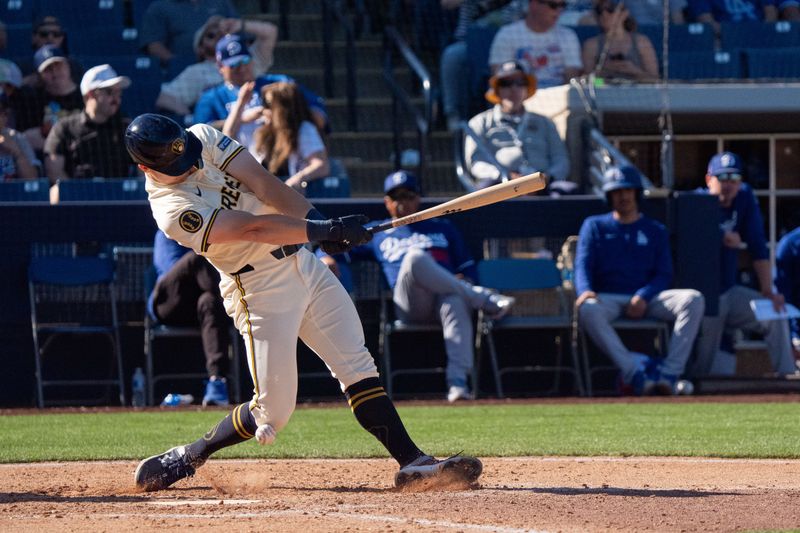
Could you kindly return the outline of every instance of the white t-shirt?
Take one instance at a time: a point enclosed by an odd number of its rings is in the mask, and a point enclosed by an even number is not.
[[[289,176],[292,176],[304,168],[308,165],[308,158],[313,154],[325,150],[325,145],[315,125],[308,121],[303,121],[300,126],[298,137],[298,144],[297,151],[291,153],[288,160],[288,168]],[[262,152],[258,152],[251,142],[249,150],[252,155],[259,161],[263,160],[266,154]]]
[[[546,32],[540,33],[530,31],[524,19],[504,26],[498,31],[491,45],[489,56],[489,65],[498,65],[504,62],[519,59],[526,60],[533,70],[538,80],[538,88],[544,88],[565,84],[564,73],[566,68],[582,68],[581,51],[579,40],[572,29],[557,25]]]

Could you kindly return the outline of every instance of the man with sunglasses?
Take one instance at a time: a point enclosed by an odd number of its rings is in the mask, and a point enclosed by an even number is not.
[[[559,17],[568,4],[563,0],[530,0],[528,13],[524,19],[505,25],[497,32],[491,46],[489,56],[489,64],[493,74],[505,62],[520,59],[527,63],[538,80],[539,88],[546,88],[568,83],[571,78],[578,76],[582,73],[581,47],[577,36],[573,30],[557,24]]]
[[[773,289],[773,278],[760,208],[750,186],[743,182],[743,166],[738,155],[730,152],[723,152],[713,156],[710,161],[705,179],[707,187],[700,192],[717,196],[720,203],[720,285],[719,308],[717,316],[708,316],[704,318],[697,348],[697,357],[692,372],[693,376],[698,377],[714,374],[733,374],[732,359],[733,348],[727,338],[723,343],[723,334],[726,330],[741,329],[762,334],[767,344],[774,371],[781,376],[791,374],[796,370],[791,345],[788,322],[784,320],[757,321],[750,305],[752,300],[765,298],[771,300],[775,311],[784,310],[784,296]],[[739,255],[746,248],[752,260],[760,291],[737,284]]]
[[[228,34],[221,38],[216,45],[216,56],[217,66],[224,82],[205,91],[196,105],[193,122],[209,124],[221,130],[234,104],[242,93],[252,91],[248,96],[241,119],[242,123],[236,140],[245,146],[251,146],[253,135],[261,119],[264,104],[261,95],[261,89],[266,85],[283,81],[297,83],[291,77],[278,74],[266,74],[256,77],[253,71],[252,55],[239,34]],[[300,84],[298,84],[310,108],[316,125],[322,130],[327,129],[327,115],[322,98]],[[254,82],[252,88],[246,82]]]
[[[375,260],[380,263],[386,282],[391,287],[397,317],[406,322],[428,323],[437,321],[442,323],[447,356],[446,377],[448,388],[447,400],[451,402],[472,398],[467,378],[471,371],[474,359],[473,309],[482,309],[496,319],[505,315],[514,303],[514,298],[497,294],[490,290],[473,284],[477,277],[475,263],[468,253],[463,238],[452,223],[444,219],[429,219],[375,234],[371,242],[350,250],[347,260]],[[384,204],[392,219],[403,217],[418,212],[420,205],[420,189],[417,177],[403,169],[386,176],[384,187]],[[335,259],[319,251],[318,256],[336,273]]]
[[[126,76],[119,76],[110,65],[104,64],[89,69],[83,77],[80,88],[85,104],[83,111],[62,118],[54,125],[46,139],[44,147],[46,175],[54,182],[59,179],[100,177],[107,178],[124,178],[135,176],[137,172],[123,142],[124,134],[130,120],[120,113],[123,90],[131,86],[131,80]]]
[[[273,52],[277,39],[278,31],[275,25],[267,21],[226,18],[215,14],[195,33],[193,46],[199,61],[188,66],[172,80],[162,85],[161,90],[156,101],[156,107],[182,118],[185,125],[190,125],[194,122],[192,112],[197,102],[204,91],[225,81],[216,64],[216,44],[226,34],[245,34],[248,39],[254,39],[248,49],[253,58],[253,71],[255,76],[260,76],[266,73],[273,61]]]
[[[78,84],[85,69],[73,58],[69,57],[66,40],[66,33],[57,17],[49,15],[38,18],[32,27],[31,42],[31,55],[25,60],[19,61],[19,65],[24,77],[22,85],[33,87],[41,87],[42,81],[35,67],[34,53],[46,46],[53,47],[60,49],[69,62],[71,79]]]

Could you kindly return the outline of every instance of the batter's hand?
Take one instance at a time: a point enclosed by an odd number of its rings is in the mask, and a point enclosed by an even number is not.
[[[350,247],[355,246],[369,242],[372,238],[372,234],[363,226],[369,219],[364,215],[351,215],[343,217],[329,220],[307,220],[306,230],[309,240],[324,243],[330,242],[337,243]]]
[[[331,255],[339,254],[347,252],[353,248],[353,245],[344,244],[339,242],[329,241],[323,241],[319,243],[321,248],[326,254]]]

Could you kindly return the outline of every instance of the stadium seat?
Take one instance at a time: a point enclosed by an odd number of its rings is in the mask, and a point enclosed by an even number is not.
[[[784,21],[772,22],[722,22],[721,27],[721,49],[728,50],[747,48],[768,48],[791,47],[800,47],[800,23]]]
[[[700,51],[713,51],[715,48],[715,37],[713,29],[709,24],[695,23],[690,24],[670,25],[669,30],[669,44],[670,53],[677,52]]]
[[[483,94],[487,86],[487,81],[490,75],[490,69],[488,63],[490,47],[498,28],[490,26],[472,25],[467,28],[465,39],[467,50],[468,63],[467,76],[464,82],[469,84],[471,100],[475,99]]]
[[[593,25],[580,25],[576,26],[569,26],[577,35],[581,45],[586,41],[591,38],[599,34],[600,30],[599,26]]]
[[[120,201],[146,201],[145,181],[141,178],[113,179],[95,178],[91,179],[78,179],[58,180],[57,185],[59,192],[59,203],[64,202]]]
[[[20,58],[24,58],[28,61],[32,61],[33,53],[31,42],[32,30],[32,24],[30,22],[23,24],[9,24],[6,26],[7,38],[7,47],[6,52],[7,56],[16,62]]]
[[[578,354],[571,351],[571,365],[564,363],[564,347],[569,344],[572,327],[569,306],[562,287],[561,275],[553,259],[532,259],[500,258],[484,260],[478,263],[479,278],[481,285],[495,289],[502,293],[516,297],[517,301],[509,315],[499,320],[493,320],[480,313],[479,330],[487,343],[489,357],[495,379],[496,392],[500,398],[504,397],[502,378],[509,373],[525,373],[544,372],[553,374],[552,386],[548,393],[559,393],[559,378],[562,373],[572,374],[574,390],[583,396],[584,391]],[[546,348],[537,342],[516,342],[515,346],[528,347],[523,353],[514,354],[504,353],[496,348],[496,336],[505,332],[526,332],[530,334],[543,331],[551,333],[553,341],[544,346],[553,346],[553,353],[548,354]],[[500,358],[512,360],[512,364],[502,367]]]
[[[123,55],[114,57],[91,55],[82,55],[77,58],[85,68],[105,63],[109,64],[121,75],[125,75],[131,78],[132,82],[131,86],[123,92],[122,107],[123,113],[130,117],[134,117],[145,112],[151,112],[155,110],[155,104],[163,79],[158,61],[148,56],[138,55]]]
[[[305,194],[308,198],[349,198],[351,194],[350,181],[346,171],[341,160],[336,158],[330,158],[330,176],[309,182]]]
[[[122,357],[121,353],[114,284],[114,264],[111,259],[98,257],[79,257],[47,256],[32,258],[28,270],[28,276],[38,405],[41,409],[45,404],[44,391],[46,387],[89,386],[116,386],[119,391],[119,402],[125,405]],[[51,378],[44,371],[45,357],[56,342],[68,336],[99,336],[109,340],[115,376],[111,378],[82,378],[59,376]],[[79,352],[76,357],[84,357]]]
[[[0,0],[0,18],[5,24],[10,25],[24,24],[31,25],[34,17],[34,6],[35,0]]]
[[[796,48],[787,48],[759,49],[755,48],[745,49],[743,53],[747,70],[747,77],[753,79],[765,78],[778,79],[795,79],[800,78],[800,47]]]
[[[19,180],[0,182],[0,202],[49,202],[49,181],[46,179],[37,179],[35,180]]]
[[[734,79],[742,77],[741,59],[739,51],[703,51],[685,52],[674,52],[670,54],[668,78],[678,80],[691,80]]]
[[[37,0],[36,12],[38,16],[51,15],[58,17],[61,22],[72,37],[81,33],[95,33],[98,29],[115,28],[122,28],[124,24],[124,0],[81,0],[79,9],[76,3],[63,0]],[[92,32],[81,31],[91,28]]]
[[[70,51],[72,55],[83,57],[103,57],[103,61],[89,65],[83,64],[88,68],[97,64],[109,63],[113,64],[116,57],[123,56],[134,56],[139,53],[138,34],[136,28],[125,28],[121,26],[94,28],[90,31],[80,32],[69,32]],[[104,52],[101,56],[97,56],[99,49]]]

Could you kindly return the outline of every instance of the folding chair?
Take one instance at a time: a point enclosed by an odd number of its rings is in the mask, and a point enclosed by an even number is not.
[[[493,320],[480,312],[479,331],[486,340],[490,362],[493,370],[497,395],[502,398],[504,394],[502,383],[503,376],[510,373],[550,372],[556,374],[553,386],[548,393],[559,393],[560,374],[569,372],[573,377],[574,388],[581,396],[585,394],[577,352],[571,351],[572,366],[563,364],[564,348],[569,342],[571,327],[570,309],[562,287],[561,275],[553,259],[519,259],[504,258],[483,260],[478,265],[480,284],[518,298],[509,315],[499,320]],[[540,364],[541,354],[537,348],[528,352],[530,363],[500,368],[500,355],[496,347],[495,334],[504,331],[553,331],[555,350],[553,364]]]
[[[40,408],[45,406],[44,389],[51,386],[81,386],[114,385],[119,388],[119,401],[125,406],[125,395],[114,282],[114,264],[111,259],[98,257],[80,257],[47,256],[32,258],[28,270],[29,293],[37,386],[37,401]],[[112,361],[116,368],[116,376],[108,379],[46,379],[43,371],[44,357],[50,347],[58,340],[68,335],[99,336],[108,339],[111,347]]]
[[[634,332],[649,331],[653,333],[653,350],[657,355],[665,356],[669,340],[669,326],[667,322],[651,319],[630,319],[620,318],[612,322],[612,327],[619,332]],[[618,373],[618,368],[610,364],[608,358],[602,353],[603,362],[592,365],[589,342],[582,328],[579,328],[580,341],[587,395],[594,396],[593,383],[594,375],[599,372]]]
[[[145,312],[144,324],[147,391],[147,397],[148,405],[155,405],[155,387],[158,382],[169,380],[202,380],[208,377],[206,372],[176,372],[155,374],[155,351],[156,341],[160,339],[194,338],[199,340],[201,333],[199,327],[191,326],[168,326],[157,321],[149,312]],[[228,381],[232,402],[241,402],[240,379],[240,338],[238,332],[231,324],[230,333],[229,357],[230,361]],[[155,268],[151,266],[145,273],[145,301],[147,301],[155,286],[156,280],[156,273]]]

